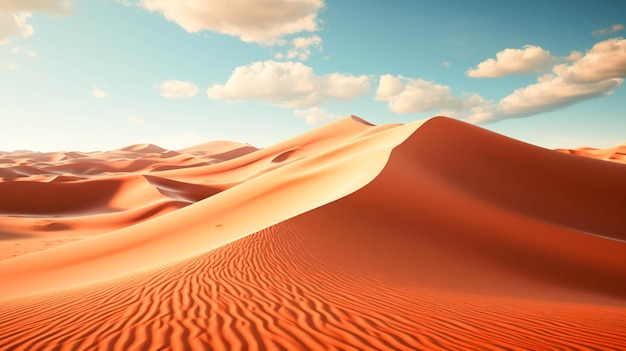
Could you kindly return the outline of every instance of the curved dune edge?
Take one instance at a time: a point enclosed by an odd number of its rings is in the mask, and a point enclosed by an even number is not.
[[[359,349],[367,350],[536,349],[620,350],[626,342],[626,289],[626,244],[621,239],[623,221],[614,221],[626,198],[626,170],[622,165],[574,157],[528,145],[445,118],[433,118],[422,124],[357,131],[348,142],[301,159],[289,152],[282,166],[180,210],[116,232],[44,252],[0,263],[1,270],[13,262],[40,264],[41,269],[61,252],[76,255],[65,262],[72,267],[56,267],[37,277],[38,271],[25,272],[38,279],[57,278],[58,292],[31,285],[31,289],[45,295],[32,296],[13,289],[13,298],[2,301],[0,349],[28,350],[77,349],[143,350],[152,349]],[[243,231],[242,212],[258,225],[267,208],[292,216],[223,245],[206,237],[234,239],[230,227]],[[104,263],[128,260],[145,264],[150,258],[159,262],[170,257],[171,261],[137,270],[134,274],[118,275]],[[102,258],[78,256],[93,243],[111,245],[103,238],[116,238],[126,251],[105,250]],[[302,150],[289,145],[255,158],[249,169],[257,171],[287,150]],[[55,272],[71,273],[83,279],[95,273],[108,278],[81,286],[72,279],[54,276]],[[360,172],[380,162],[380,169],[364,175]],[[228,206],[225,212],[216,212],[216,204]],[[29,280],[11,277],[28,288]],[[160,232],[157,237],[137,229]],[[161,187],[174,187],[174,183],[160,182]],[[563,215],[577,208],[576,216]]]
[[[356,125],[350,117],[312,133],[316,139],[304,134],[304,145],[331,139],[332,143],[322,143],[322,151],[263,174],[195,204],[139,224],[78,242],[0,262],[0,279],[11,279],[12,283],[0,292],[0,300],[66,289],[89,284],[195,256],[342,197],[360,188],[372,180],[383,168],[393,148],[411,135],[423,122],[414,123],[358,138],[363,129],[377,128],[360,124]],[[352,130],[352,134],[357,134],[357,138],[345,141],[345,129]],[[269,165],[273,157],[268,155]],[[286,144],[297,142],[298,138]]]

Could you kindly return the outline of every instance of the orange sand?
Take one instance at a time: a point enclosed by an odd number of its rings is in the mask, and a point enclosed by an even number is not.
[[[522,350],[559,349],[624,349],[626,339],[626,166],[618,162],[605,162],[534,147],[443,116],[405,125],[374,126],[353,116],[259,151],[247,144],[212,142],[173,152],[151,145],[135,145],[109,152],[87,153],[0,153],[0,350],[76,350],[333,349],[405,350],[496,349]],[[597,153],[614,160],[620,149]]]

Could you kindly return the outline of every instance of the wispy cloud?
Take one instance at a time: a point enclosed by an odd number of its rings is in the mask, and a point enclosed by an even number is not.
[[[38,52],[29,49],[24,47],[16,47],[12,49],[11,52],[16,55],[21,55],[34,58],[37,57],[38,57]]]
[[[312,53],[312,49],[316,48],[318,52],[322,52],[322,45],[321,47],[322,39],[318,35],[314,35],[309,37],[300,37],[296,38],[291,41],[291,48],[285,53],[277,53],[274,58],[281,59],[285,58],[288,59],[298,59],[302,61],[306,61]]]
[[[317,107],[311,107],[307,109],[297,109],[293,112],[297,116],[305,119],[307,124],[316,124],[328,121],[335,120],[340,118],[340,116],[333,114],[328,113],[321,108]]]
[[[603,28],[592,32],[593,36],[599,37],[610,34],[620,31],[624,30],[624,26],[621,24],[615,24],[610,27],[606,28]]]
[[[134,3],[128,0],[112,0],[115,2],[124,6],[129,7],[133,6],[134,4]]]
[[[141,0],[140,5],[151,11],[160,13],[168,20],[177,24],[190,33],[196,33],[206,30],[238,37],[245,42],[255,42],[270,45],[280,43],[281,37],[302,32],[312,32],[319,29],[317,14],[324,6],[324,0],[302,0],[298,1],[286,0],[261,1],[253,0],[216,0],[208,1],[186,0]]]
[[[370,78],[365,75],[356,76],[347,74],[335,73],[320,76],[315,74],[312,68],[299,62],[286,62],[266,61],[264,62],[255,62],[249,65],[236,67],[225,84],[214,84],[207,91],[208,97],[212,99],[228,100],[232,101],[252,99],[267,101],[272,104],[289,108],[298,108],[315,106],[326,99],[349,100],[368,92],[370,88]]]
[[[542,73],[548,71],[556,64],[558,59],[550,54],[550,52],[540,47],[527,45],[522,49],[516,49],[508,48],[497,53],[495,59],[490,58],[478,64],[476,68],[466,71],[467,76],[475,78],[490,78],[516,74]]]
[[[129,117],[128,118],[128,122],[134,125],[139,126],[143,125],[146,123],[146,119],[144,118],[139,117],[135,116],[131,116]]]
[[[167,80],[155,86],[155,87],[163,97],[173,99],[178,99],[195,97],[199,93],[199,88],[194,84],[189,82],[176,80]]]
[[[13,64],[9,62],[0,62],[0,72],[5,71],[12,71],[16,69],[17,67]]]

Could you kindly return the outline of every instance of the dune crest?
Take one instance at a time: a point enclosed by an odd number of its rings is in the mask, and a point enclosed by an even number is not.
[[[126,151],[144,153],[161,153],[166,151],[168,151],[156,145],[152,144],[136,144],[134,145],[128,146],[120,149],[120,151]]]
[[[618,349],[626,345],[626,222],[626,168],[617,162],[602,162],[535,147],[450,118],[437,117],[404,125],[375,126],[355,116],[351,116],[264,149],[228,142],[211,142],[176,151],[169,156],[148,144],[101,153],[75,155],[75,161],[109,160],[117,172],[88,174],[78,165],[75,173],[45,173],[70,159],[51,155],[0,154],[0,169],[11,175],[0,186],[9,197],[1,199],[0,245],[54,237],[60,242],[50,248],[0,261],[0,280],[12,282],[1,289],[0,349],[359,349],[372,350],[415,349]],[[64,203],[35,198],[36,191],[65,196]],[[42,173],[18,177],[14,167],[30,166]],[[134,163],[120,156],[129,152],[140,156]],[[33,192],[25,200],[18,197],[26,191]],[[86,191],[87,187],[102,189],[102,193]]]

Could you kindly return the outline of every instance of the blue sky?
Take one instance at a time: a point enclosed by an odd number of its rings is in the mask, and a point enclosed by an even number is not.
[[[424,1],[222,0],[204,1],[178,0],[1,0],[0,5],[0,150],[30,149],[39,151],[116,149],[130,144],[151,142],[172,150],[211,140],[228,139],[265,147],[352,113],[376,124],[403,123],[443,114],[473,123],[508,136],[548,148],[586,146],[607,147],[626,141],[626,93],[622,83],[626,73],[626,1],[530,1],[504,3],[500,1]]]

